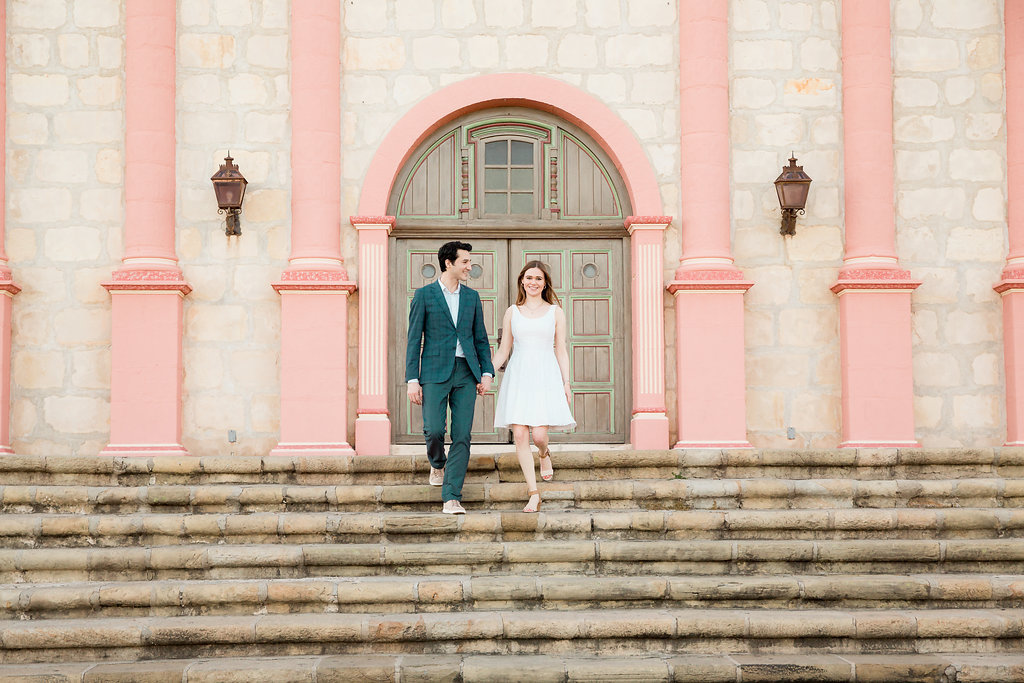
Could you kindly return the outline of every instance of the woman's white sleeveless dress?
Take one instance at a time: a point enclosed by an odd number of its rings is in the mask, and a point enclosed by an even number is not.
[[[566,399],[560,371],[554,351],[555,325],[555,306],[550,306],[546,313],[536,319],[524,317],[516,306],[512,312],[511,329],[513,337],[513,349],[500,386],[496,405],[494,426],[500,429],[515,424],[566,429],[574,428],[576,424]]]

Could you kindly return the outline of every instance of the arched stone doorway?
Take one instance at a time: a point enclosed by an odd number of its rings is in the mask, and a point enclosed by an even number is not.
[[[461,117],[422,142],[400,173],[389,200],[388,214],[396,217],[389,252],[389,337],[396,341],[389,348],[390,407],[393,443],[417,443],[423,440],[420,411],[408,406],[404,381],[404,344],[409,303],[416,288],[434,282],[439,274],[435,251],[445,240],[458,239],[473,243],[474,267],[470,285],[480,293],[493,350],[497,346],[503,312],[515,299],[517,273],[525,262],[536,259],[546,263],[568,319],[568,342],[577,428],[573,432],[553,434],[553,440],[592,443],[623,443],[628,440],[630,398],[629,349],[630,312],[629,299],[628,234],[622,221],[631,213],[625,186],[608,157],[583,130],[557,117],[537,110],[513,107],[480,111]],[[509,442],[510,432],[492,428],[494,402],[502,377],[499,373],[493,390],[479,400],[473,437],[476,444]]]
[[[388,349],[400,342],[389,335],[389,278],[391,234],[396,218],[386,212],[401,172],[422,144],[465,114],[496,107],[523,107],[552,114],[580,128],[608,157],[624,185],[633,213],[621,222],[629,236],[629,307],[632,313],[630,328],[630,367],[624,369],[631,376],[632,392],[628,433],[631,445],[643,449],[668,448],[668,421],[665,409],[663,232],[672,219],[662,214],[661,192],[646,154],[628,126],[604,104],[578,88],[561,81],[531,74],[509,73],[479,76],[454,83],[420,101],[391,128],[371,161],[360,192],[359,215],[349,218],[359,235],[359,300],[358,405],[355,432],[356,451],[361,455],[384,455],[390,452],[393,416],[389,404],[390,387]]]

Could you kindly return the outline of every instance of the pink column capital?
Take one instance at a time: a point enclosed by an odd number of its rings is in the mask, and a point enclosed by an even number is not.
[[[388,262],[389,236],[395,222],[394,216],[354,216],[349,219],[359,234],[359,285],[360,289],[359,312],[359,387],[356,426],[356,452],[360,455],[390,455],[391,427],[387,391],[389,384],[387,361],[388,353]]]
[[[665,350],[662,294],[663,290],[664,232],[672,218],[668,216],[629,216],[624,223],[631,238],[632,290],[632,345],[633,403],[630,429],[632,446],[637,449],[667,449],[669,445],[668,421],[665,402],[664,359]]]

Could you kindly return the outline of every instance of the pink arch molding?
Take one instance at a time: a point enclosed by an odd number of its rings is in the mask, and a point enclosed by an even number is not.
[[[553,113],[585,130],[610,156],[625,182],[634,215],[662,215],[662,204],[654,173],[645,152],[628,126],[602,102],[572,85],[550,78],[524,73],[503,73],[475,77],[451,85],[429,96],[404,115],[385,138],[372,160],[364,183],[359,205],[359,214],[363,216],[384,216],[392,186],[405,161],[425,138],[447,122],[469,112],[495,106],[522,106]]]

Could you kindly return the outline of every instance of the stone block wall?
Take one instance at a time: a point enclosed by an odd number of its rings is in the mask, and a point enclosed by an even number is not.
[[[61,0],[12,0],[8,5],[8,75],[6,248],[15,281],[23,288],[15,298],[12,319],[12,445],[19,454],[95,453],[105,447],[109,430],[110,298],[100,283],[109,278],[122,253],[124,134],[124,16],[116,0],[72,3]]]
[[[6,249],[20,293],[13,301],[12,442],[20,453],[96,453],[105,445],[109,427],[110,298],[100,285],[121,262],[124,212],[124,10],[119,0],[7,0],[8,76]],[[289,0],[178,0],[177,249],[185,279],[194,287],[185,304],[185,446],[196,455],[266,453],[277,439],[279,412],[279,299],[270,286],[287,264],[290,237]],[[733,254],[754,286],[746,296],[747,420],[751,442],[759,446],[829,447],[839,445],[840,413],[838,317],[833,285],[843,258],[841,53],[838,0],[729,0]],[[893,44],[897,243],[902,265],[924,283],[913,295],[917,438],[926,446],[999,445],[1005,429],[999,298],[992,290],[1005,259],[1005,144],[1001,0],[893,0]],[[342,4],[342,216],[354,215],[369,162],[390,128],[423,97],[453,82],[484,73],[528,71],[569,82],[603,101],[628,124],[643,145],[660,186],[666,214],[679,216],[678,0],[346,0]],[[780,237],[778,204],[771,184],[793,150],[814,180],[807,215],[799,219],[795,238]],[[229,149],[249,181],[240,237],[225,237],[209,179]],[[668,415],[675,430],[674,313],[666,295]],[[665,281],[670,281],[680,256],[677,224],[665,231]],[[356,232],[342,224],[342,248],[351,279],[358,277]],[[358,294],[352,299],[349,346],[355,367]],[[349,404],[356,406],[353,372]]]
[[[183,444],[192,454],[265,454],[277,443],[280,400],[279,359],[280,337],[280,299],[271,286],[286,266],[290,248],[290,133],[289,44],[290,6],[288,0],[183,0],[179,3],[177,55],[177,145],[178,149],[177,248],[184,276],[194,289],[185,301],[185,394]],[[226,237],[210,180],[229,151],[249,182],[241,216],[241,236]],[[235,430],[238,441],[230,444],[227,431]]]
[[[999,295],[992,291],[1006,259],[1005,116],[1003,76],[1002,4],[996,0],[897,0],[894,6],[894,122],[898,251],[902,263],[923,283],[913,294],[915,421],[919,440],[925,446],[1000,445],[1005,431],[1002,313]]]
[[[769,2],[765,0],[733,0],[730,4],[730,71],[733,252],[736,263],[755,284],[747,293],[745,318],[748,434],[753,445],[769,447],[837,447],[840,440],[840,355],[837,299],[829,289],[835,282],[843,259],[841,46],[838,2]],[[773,183],[792,152],[813,180],[805,216],[799,217],[794,237],[780,236],[781,215]],[[796,439],[787,439],[787,428],[793,427]]]

